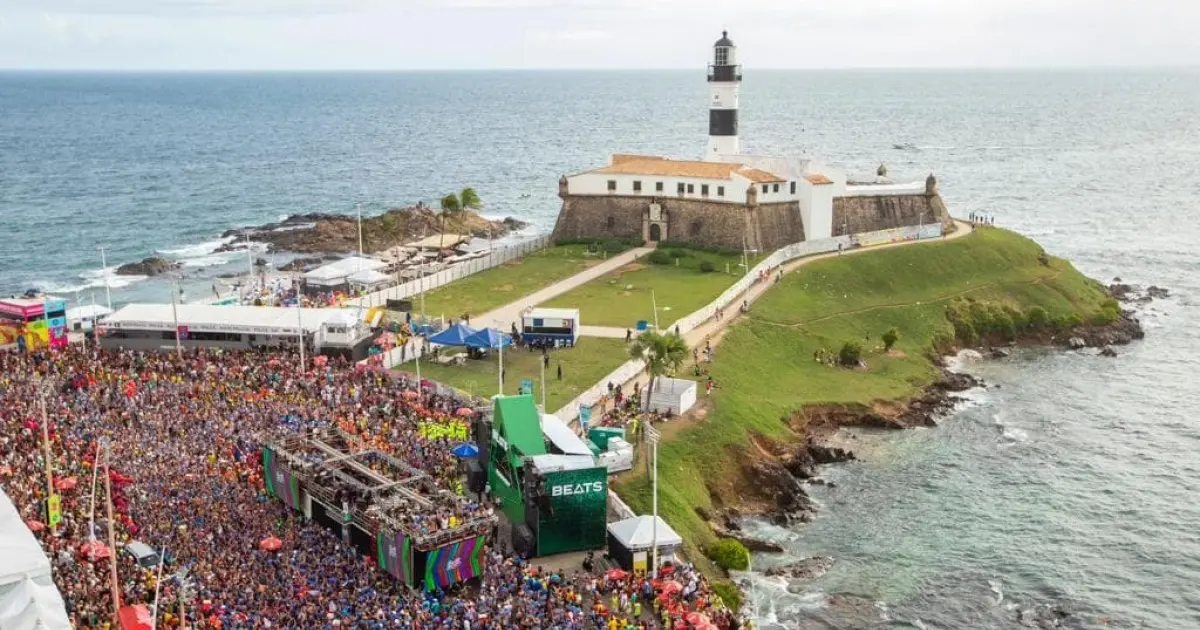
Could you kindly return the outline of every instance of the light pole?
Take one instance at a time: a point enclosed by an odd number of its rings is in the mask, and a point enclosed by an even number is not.
[[[102,262],[101,276],[104,282],[106,293],[106,305],[110,312],[112,310],[111,293],[110,288],[106,260],[106,254],[107,246],[101,244],[98,248],[101,254]]]
[[[651,293],[652,297],[652,304],[654,319],[654,324],[656,333],[661,333],[659,326],[658,312],[658,308],[656,304],[655,292],[652,289]]]
[[[302,315],[302,296],[300,284],[300,274],[296,271],[295,278],[295,287],[297,306],[297,320],[298,328],[297,332],[300,362],[299,369],[302,375],[305,370],[305,342]]]
[[[96,540],[95,527],[95,504],[98,473],[102,456],[101,447],[104,447],[107,451],[107,438],[101,437],[96,445],[95,455],[93,463],[93,476],[91,492],[88,538],[89,542],[93,544]],[[89,547],[94,550],[94,544]]]
[[[645,429],[647,438],[651,445],[652,469],[652,556],[651,579],[657,579],[659,562],[658,527],[658,494],[657,489],[658,483],[657,450],[660,434],[647,422]]]
[[[504,378],[503,355],[504,342],[503,333],[500,333],[498,344],[498,355],[499,359],[498,366],[498,383],[499,389],[498,394],[502,396],[504,395]],[[497,319],[492,320],[497,326],[501,326],[502,322]]]
[[[183,358],[179,320],[177,308],[177,302],[182,298],[183,292],[180,286],[177,277],[174,280],[174,288],[172,291],[172,307],[175,331],[175,343],[177,355],[181,360]],[[177,300],[176,292],[174,289],[178,290],[179,295]]]
[[[110,557],[110,585],[113,608],[114,625],[119,627],[119,612],[121,604],[118,572],[117,565],[117,551],[115,545],[115,534],[113,512],[113,501],[111,483],[111,471],[109,464],[111,457],[106,444],[105,470],[106,492],[106,509],[108,524],[108,538]]]
[[[46,410],[46,399],[48,395],[47,384],[43,383],[41,406],[41,424],[47,488],[47,525],[53,538],[56,534],[57,524],[52,512],[52,506],[56,505],[55,496],[55,489],[53,481],[52,459],[48,423],[48,414]]]
[[[159,603],[159,598],[161,590],[162,575],[163,565],[166,553],[166,547],[159,551],[160,557],[157,569],[155,582],[154,603],[153,605],[154,609],[151,625],[151,630],[156,630],[157,626],[157,621],[160,614]]]

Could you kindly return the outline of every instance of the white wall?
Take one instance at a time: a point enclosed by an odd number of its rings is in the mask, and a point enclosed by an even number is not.
[[[809,185],[811,191],[810,195],[810,220],[805,225],[805,234],[806,240],[828,239],[832,237],[833,208],[832,204],[835,185],[831,184],[817,185],[811,185],[805,179],[804,183]]]
[[[746,203],[746,187],[749,183],[742,183],[736,178],[731,180],[640,175],[593,173],[583,173],[568,177],[568,194],[575,195],[608,196],[635,196],[697,199],[742,204]],[[693,193],[685,192],[682,196],[677,193],[677,187],[679,183],[692,186]],[[616,192],[610,192],[607,185],[610,180],[617,182]],[[633,181],[640,181],[642,188],[640,192],[633,192]],[[654,185],[658,182],[663,182],[663,192],[657,192]],[[709,186],[709,194],[705,196],[701,194],[703,184]],[[718,187],[724,187],[724,196],[718,196]]]
[[[738,109],[739,105],[739,84],[735,83],[710,83],[710,109]]]
[[[905,195],[924,195],[926,188],[925,181],[917,182],[894,184],[845,185],[842,193],[836,196],[882,196]]]

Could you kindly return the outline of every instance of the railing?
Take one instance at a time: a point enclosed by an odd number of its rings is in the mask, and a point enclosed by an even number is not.
[[[758,280],[759,274],[799,258],[838,251],[839,246],[847,250],[854,248],[898,242],[941,237],[942,233],[941,222],[919,226],[910,226],[790,244],[774,252],[763,260],[712,302],[664,329],[673,331],[677,326],[681,335],[685,335],[715,316],[716,312],[732,305]],[[598,383],[558,410],[555,415],[568,424],[577,419],[580,408],[594,406],[607,391],[607,383],[624,384],[644,373],[646,363],[638,358],[623,364]]]
[[[551,237],[547,234],[527,241],[495,248],[486,256],[455,264],[441,271],[356,298],[346,301],[346,307],[368,307],[384,305],[388,299],[405,299],[433,289],[441,287],[460,279],[497,266],[546,248],[552,244]]]

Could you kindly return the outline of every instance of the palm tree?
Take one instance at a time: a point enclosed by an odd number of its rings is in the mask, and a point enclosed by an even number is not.
[[[445,222],[448,215],[452,216],[468,209],[476,210],[482,207],[482,202],[473,187],[466,187],[459,194],[451,193],[442,198],[441,203],[442,212],[441,215],[441,233],[440,246],[444,248]]]
[[[686,343],[682,337],[673,333],[664,334],[654,331],[647,331],[638,336],[629,347],[629,354],[632,359],[643,359],[646,363],[646,370],[650,378],[647,390],[646,403],[648,405],[658,377],[674,373],[685,361],[689,350]],[[642,425],[639,439],[644,454],[647,430]],[[649,468],[649,456],[645,460]]]

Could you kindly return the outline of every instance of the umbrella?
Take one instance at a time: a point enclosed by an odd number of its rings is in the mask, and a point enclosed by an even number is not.
[[[689,612],[684,616],[684,620],[689,624],[699,627],[710,624],[711,623],[706,615],[699,612]]]
[[[456,410],[456,415],[460,417],[468,417],[474,414],[474,411],[469,408],[463,407]]]
[[[271,367],[278,367],[281,365],[281,361],[278,359],[272,359],[268,361],[267,365]]]
[[[275,552],[282,548],[282,541],[278,538],[274,536],[270,536],[260,541],[260,546],[263,550]]]
[[[683,588],[682,584],[675,580],[666,580],[662,586],[662,595],[668,595],[677,592],[681,592]]]
[[[76,487],[78,482],[76,477],[67,477],[58,479],[54,482],[54,486],[57,490],[64,491],[70,490]]]
[[[402,397],[407,400],[411,400],[418,397],[418,392],[411,390],[407,390],[402,393]]]
[[[452,454],[461,459],[467,459],[476,457],[479,453],[479,449],[473,444],[468,442],[460,445],[451,450]]]
[[[95,560],[109,558],[111,554],[109,548],[100,542],[92,540],[80,546],[79,551],[79,556]]]
[[[478,331],[464,324],[460,323],[428,338],[428,342],[448,346],[463,346],[468,345],[465,340],[478,332]]]
[[[43,523],[39,521],[30,519],[26,521],[27,527],[33,532],[41,531],[46,527]]]
[[[314,365],[318,366],[322,366],[326,365],[328,361],[328,357],[324,355],[317,355],[319,356],[313,357],[313,361]]]
[[[628,576],[627,572],[623,570],[618,568],[608,570],[606,574],[607,579],[612,580],[620,580],[624,579]]]

